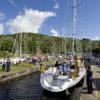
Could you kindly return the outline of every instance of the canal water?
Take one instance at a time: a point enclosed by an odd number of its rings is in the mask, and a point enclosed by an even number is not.
[[[39,78],[40,77],[40,73],[34,73],[23,77],[14,79],[0,84],[0,100],[78,100],[81,87],[79,87],[75,88],[72,94],[73,95],[67,95],[64,93],[50,93],[45,92],[41,86]],[[79,90],[79,94],[78,92]]]

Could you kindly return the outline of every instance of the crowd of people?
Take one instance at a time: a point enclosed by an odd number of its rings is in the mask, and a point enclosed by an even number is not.
[[[73,59],[72,59],[68,57],[67,57],[62,61],[64,62],[57,61],[55,65],[55,68],[56,66],[58,70],[61,70],[63,75],[65,75],[70,72],[71,69],[73,69],[77,72],[77,76],[76,76],[77,78],[80,68],[85,64],[83,63],[87,63],[85,65],[86,73],[86,77],[87,89],[87,93],[92,94],[93,92],[93,72],[91,66],[91,59],[90,58],[86,59],[88,58],[77,57],[79,56],[74,56]]]
[[[79,72],[79,70],[82,66],[82,62],[83,63],[81,58],[77,56],[74,56],[74,58],[66,57],[64,59],[61,63],[61,61],[57,61],[55,65],[55,67],[56,67],[60,70],[62,70],[62,73],[65,74],[69,72],[70,70],[71,69],[76,70],[74,71]]]
[[[50,58],[44,55],[40,55],[38,56],[33,56],[29,58],[28,59],[28,60],[30,64],[34,64],[35,65],[35,69],[39,71],[43,72],[46,68],[43,63],[44,61],[48,61],[49,59]]]

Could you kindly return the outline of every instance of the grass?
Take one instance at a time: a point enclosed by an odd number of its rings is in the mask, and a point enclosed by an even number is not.
[[[35,66],[34,64],[30,64],[27,62],[22,62],[21,64],[13,65],[11,67],[11,71],[9,72],[18,72],[26,70],[32,68],[36,67]],[[42,63],[45,65],[52,64],[56,62],[54,61],[46,61]],[[2,71],[2,66],[0,64],[0,75],[7,73],[6,71]]]
[[[14,72],[19,71],[17,72],[21,71],[26,70],[30,68],[34,68],[34,65],[32,64],[27,63],[29,62],[24,62],[22,63],[17,65],[13,65],[11,71]]]
[[[32,64],[27,63],[29,62],[23,62],[23,63],[15,65],[12,65],[11,67],[11,71],[9,72],[18,72],[29,69],[30,68],[34,68],[34,65]],[[7,71],[2,71],[2,66],[0,64],[0,74],[3,74]]]

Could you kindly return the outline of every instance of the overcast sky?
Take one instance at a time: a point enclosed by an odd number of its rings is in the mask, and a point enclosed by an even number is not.
[[[72,31],[73,27],[72,23],[73,13],[73,8],[72,3],[73,5],[73,0],[0,0],[0,34],[12,34],[18,32],[29,32],[40,33],[48,35],[57,36],[62,36],[67,37],[72,36]],[[75,34],[76,37],[83,38],[98,39],[100,39],[100,0],[77,0],[77,18],[76,16],[77,22],[77,30]]]

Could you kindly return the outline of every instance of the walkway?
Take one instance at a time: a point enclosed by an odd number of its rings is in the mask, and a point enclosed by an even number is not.
[[[87,94],[87,87],[86,82],[84,82],[83,91],[82,90],[81,100],[100,100],[100,66],[92,65],[93,71],[93,80],[94,78],[93,83],[93,94]]]

